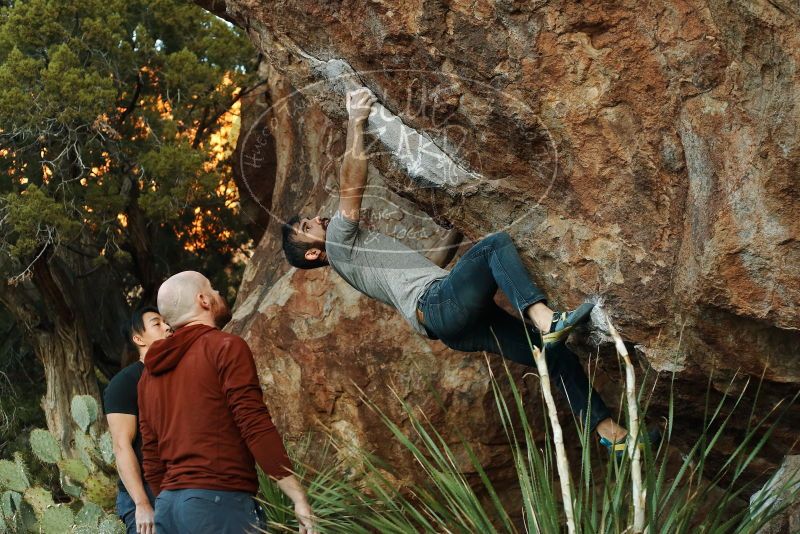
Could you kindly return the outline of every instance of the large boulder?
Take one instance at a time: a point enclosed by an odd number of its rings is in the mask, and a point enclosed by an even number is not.
[[[356,400],[358,387],[390,410],[393,392],[436,411],[427,384],[435,384],[448,409],[435,412],[483,448],[489,466],[508,463],[507,450],[494,447],[498,435],[483,358],[455,353],[416,336],[392,310],[359,296],[329,271],[301,272],[288,268],[280,254],[279,223],[296,211],[330,213],[338,160],[344,148],[344,91],[365,84],[379,97],[378,113],[370,119],[373,206],[399,205],[395,220],[380,220],[424,248],[441,232],[433,221],[455,225],[472,241],[498,229],[511,233],[533,275],[556,307],[570,307],[599,294],[654,385],[650,414],[666,415],[671,396],[675,407],[675,441],[690,442],[703,426],[705,402],[763,379],[756,417],[797,389],[800,378],[800,192],[797,169],[800,162],[800,8],[789,0],[621,2],[525,2],[481,0],[466,2],[349,2],[226,0],[226,14],[246,29],[271,68],[269,124],[277,159],[269,205],[270,225],[246,273],[231,329],[244,335],[255,349],[270,405],[279,413],[279,428],[294,439],[312,428],[333,430],[399,459],[376,418]],[[751,471],[754,476],[773,466],[795,446],[800,415],[794,407],[777,428]],[[597,387],[617,400],[619,373],[611,351],[601,346]],[[750,421],[748,406],[719,444],[720,455],[731,451]]]

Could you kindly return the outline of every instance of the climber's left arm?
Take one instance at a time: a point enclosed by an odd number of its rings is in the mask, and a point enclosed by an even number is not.
[[[340,194],[338,211],[346,218],[353,221],[358,221],[360,217],[360,210],[367,179],[367,156],[364,150],[364,127],[370,113],[371,106],[377,100],[368,89],[364,88],[348,92],[346,104],[349,116],[345,154],[340,171]]]

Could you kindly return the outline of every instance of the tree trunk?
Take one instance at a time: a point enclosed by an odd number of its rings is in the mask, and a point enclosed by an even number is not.
[[[72,328],[68,325],[58,325],[53,332],[37,332],[33,344],[35,352],[43,364],[47,388],[41,403],[46,419],[48,428],[56,437],[60,439],[65,450],[69,450],[73,436],[74,423],[71,417],[71,400],[76,395],[90,395],[99,400],[99,390],[94,372],[91,352],[76,328]]]
[[[77,286],[60,267],[58,259],[47,254],[34,264],[32,280],[15,286],[0,282],[0,301],[11,313],[24,332],[44,368],[47,387],[42,403],[48,428],[62,443],[66,450],[70,449],[73,436],[73,428],[70,406],[72,398],[76,395],[91,395],[99,401],[99,390],[93,364],[93,349],[86,326],[86,319],[73,311],[77,308],[76,299],[72,293]]]

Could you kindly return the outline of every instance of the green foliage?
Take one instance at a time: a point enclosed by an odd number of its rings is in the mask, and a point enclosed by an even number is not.
[[[231,162],[220,156],[219,144],[229,137],[218,133],[232,122],[230,112],[242,90],[257,84],[256,55],[245,33],[191,3],[180,0],[25,0],[0,3],[0,277],[21,290],[7,293],[19,302],[7,309],[29,333],[68,322],[91,337],[80,349],[82,359],[96,357],[104,374],[118,357],[122,334],[109,334],[108,322],[113,323],[131,307],[152,300],[159,285],[169,274],[188,269],[205,272],[222,293],[229,296],[238,284],[249,242],[239,215]],[[95,308],[99,298],[87,298],[85,288],[98,292],[110,310]],[[55,279],[58,293],[46,281]]]
[[[209,146],[209,136],[219,129],[222,117],[236,99],[236,91],[255,83],[255,54],[245,34],[198,7],[178,0],[96,1],[27,0],[0,10],[0,145],[0,193],[0,209],[12,215],[4,220],[6,238],[0,241],[0,251],[7,255],[6,274],[14,274],[27,264],[44,244],[81,243],[82,251],[112,260],[120,252],[115,268],[137,277],[124,253],[140,252],[130,244],[132,229],[118,215],[147,226],[152,247],[175,265],[191,264],[200,269],[216,254],[191,256],[196,247],[216,245],[228,263],[246,239],[230,196],[218,188],[231,180],[230,164],[217,161]],[[204,227],[231,230],[206,242],[186,230],[199,218]],[[148,219],[138,220],[140,208]]]
[[[98,406],[96,401],[92,396],[86,395],[77,395],[72,400],[71,405],[72,417],[82,432],[86,432],[89,428],[89,426],[97,421],[98,413]]]
[[[110,465],[114,463],[113,441],[110,432],[106,431],[100,436],[98,444],[98,448],[100,452],[102,458],[105,463]]]
[[[117,490],[115,481],[111,479],[100,471],[90,476],[84,483],[84,490],[83,495],[89,502],[93,502],[106,509],[113,509]]]
[[[29,504],[25,501],[20,493],[11,491],[5,491],[0,498],[0,510],[3,521],[8,531],[12,533],[21,532],[36,532],[38,524],[33,510]]]
[[[24,492],[30,485],[25,465],[22,459],[21,454],[15,453],[13,462],[6,460],[0,460],[0,489],[18,492]]]
[[[351,460],[318,472],[306,468],[300,458],[293,458],[306,485],[320,532],[346,534],[440,532],[565,532],[560,490],[557,482],[554,449],[545,419],[546,439],[537,438],[524,406],[532,399],[523,399],[509,372],[507,385],[491,377],[495,400],[511,450],[520,490],[521,508],[508,508],[498,497],[490,477],[467,442],[449,443],[417,409],[398,397],[411,432],[403,430],[376,406],[369,403],[395,438],[414,459],[424,475],[422,483],[399,487],[393,468],[369,452],[343,444],[338,447]],[[783,484],[772,483],[770,494],[758,494],[749,505],[742,498],[757,488],[742,480],[744,471],[768,442],[772,429],[765,426],[766,417],[749,430],[721,467],[711,471],[705,464],[732,416],[741,409],[742,394],[725,398],[709,413],[695,445],[689,451],[679,452],[666,442],[656,451],[645,445],[643,462],[644,486],[647,504],[646,532],[685,533],[703,532],[725,534],[733,532],[756,534],[768,521],[800,497],[800,472]],[[603,448],[599,459],[594,458],[588,433],[577,428],[582,444],[581,470],[574,471],[573,499],[577,533],[631,533],[632,515],[629,457],[613,462]],[[262,475],[260,497],[270,520],[270,531],[297,532],[292,504],[271,481]],[[720,420],[724,405],[732,403],[729,415]],[[519,512],[526,529],[520,529]],[[784,405],[778,419],[787,413]],[[342,476],[354,472],[359,476]]]
[[[100,534],[125,534],[125,527],[123,523],[115,516],[111,514],[107,514],[102,520],[99,525],[98,532]]]
[[[27,503],[31,505],[37,517],[41,521],[46,510],[54,505],[55,503],[50,491],[38,486],[27,488],[24,494],[24,498]]]
[[[58,462],[59,472],[70,481],[74,481],[76,483],[84,483],[89,477],[89,468],[81,460],[75,459],[65,459]]]
[[[75,524],[78,526],[97,527],[104,513],[101,507],[96,504],[91,502],[87,502],[76,515],[75,520]]]
[[[61,533],[70,531],[73,526],[93,532],[124,532],[124,527],[113,513],[117,491],[116,476],[113,455],[101,452],[108,442],[108,432],[100,434],[96,427],[98,407],[93,397],[77,396],[72,400],[73,418],[81,428],[74,429],[79,458],[70,458],[70,451],[62,450],[59,442],[47,431],[39,429],[32,430],[29,441],[35,457],[48,464],[55,463],[59,469],[61,488],[65,492],[56,499],[50,490],[40,485],[31,485],[27,470],[21,454],[17,453],[14,462],[0,460],[0,490],[5,491],[0,498],[0,516],[10,532],[25,532]]]
[[[54,436],[48,431],[40,429],[34,429],[30,435],[29,441],[34,454],[43,462],[53,464],[58,463],[62,456],[61,449],[58,442]]]
[[[53,505],[46,509],[40,521],[42,534],[62,534],[70,530],[75,521],[74,513],[68,506],[61,504]]]

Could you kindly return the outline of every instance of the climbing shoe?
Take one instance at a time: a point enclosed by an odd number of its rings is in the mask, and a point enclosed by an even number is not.
[[[588,302],[569,312],[554,312],[549,332],[542,335],[543,344],[545,348],[556,343],[564,341],[574,326],[587,320],[594,305],[593,303]]]
[[[627,436],[619,440],[612,442],[602,436],[599,440],[600,444],[608,449],[610,455],[614,455],[616,461],[620,461],[625,454],[627,447]],[[649,442],[651,450],[655,450],[658,446],[662,437],[660,429],[655,428],[648,430],[646,434],[640,433],[638,447],[642,448],[645,442]]]

